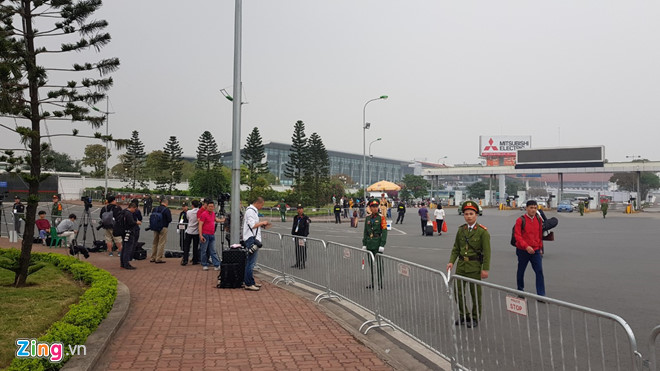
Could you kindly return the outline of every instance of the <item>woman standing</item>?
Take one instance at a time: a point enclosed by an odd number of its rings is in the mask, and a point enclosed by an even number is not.
[[[439,236],[442,235],[442,225],[444,221],[445,216],[445,212],[442,208],[442,206],[440,202],[439,202],[434,212],[434,217],[436,221],[438,234]]]

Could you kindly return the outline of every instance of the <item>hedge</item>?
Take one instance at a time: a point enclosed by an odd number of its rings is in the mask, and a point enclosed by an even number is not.
[[[32,253],[32,261],[50,263],[63,271],[71,273],[74,279],[81,281],[90,286],[80,298],[79,302],[70,306],[69,310],[62,319],[52,324],[45,334],[37,339],[39,343],[50,343],[57,342],[63,344],[63,350],[68,350],[70,345],[81,345],[85,343],[88,336],[93,333],[112,308],[117,294],[117,279],[106,271],[98,268],[89,263],[79,261],[74,257],[53,253]],[[64,357],[60,363],[51,363],[46,359],[15,358],[7,370],[13,371],[22,370],[59,370],[71,356],[64,351]],[[20,251],[15,249],[0,249],[0,256],[11,258],[16,258],[20,255]]]

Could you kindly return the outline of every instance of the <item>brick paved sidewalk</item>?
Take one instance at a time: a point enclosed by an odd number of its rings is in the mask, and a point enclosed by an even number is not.
[[[263,287],[258,293],[239,289],[216,289],[218,271],[205,271],[198,265],[181,266],[178,259],[167,259],[167,264],[155,264],[145,260],[131,262],[138,270],[128,271],[119,268],[119,258],[96,252],[87,261],[110,272],[130,288],[131,304],[128,315],[97,366],[99,370],[129,369],[134,370],[253,370],[342,370],[351,369],[374,370],[392,370],[367,347],[359,342],[338,324],[329,318],[312,303],[274,285],[262,281]],[[50,249],[35,245],[33,251],[46,251]]]

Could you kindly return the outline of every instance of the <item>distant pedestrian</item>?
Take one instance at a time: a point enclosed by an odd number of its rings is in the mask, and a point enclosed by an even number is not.
[[[518,258],[517,281],[517,290],[524,291],[524,274],[527,266],[531,261],[531,264],[536,276],[536,291],[538,295],[545,296],[544,276],[542,266],[543,252],[543,221],[541,215],[537,214],[538,207],[537,202],[533,200],[529,200],[526,204],[526,213],[517,219],[514,228],[514,235],[516,242],[516,254]]]
[[[343,207],[343,216],[344,218],[348,218],[349,202],[347,198],[345,197],[343,197],[342,205]]]
[[[186,202],[183,202],[181,206],[182,206],[182,210],[179,215],[178,220],[177,229],[177,233],[179,236],[179,243],[182,252],[184,250],[185,234],[185,230],[188,224],[188,218],[187,216],[188,206]]]
[[[405,216],[406,208],[405,204],[401,199],[398,203],[397,208],[398,216],[395,224],[397,224],[400,222],[402,225]]]
[[[335,224],[340,224],[341,222],[341,216],[342,208],[339,203],[336,203],[333,208],[335,219]]]
[[[439,236],[442,235],[442,225],[444,221],[445,217],[445,212],[440,203],[434,211],[434,217],[436,221],[437,227],[437,231]]]
[[[381,195],[381,198],[379,202],[379,207],[380,215],[384,217],[386,217],[388,209],[388,203],[386,195],[383,192]]]
[[[478,280],[487,279],[489,274],[491,253],[490,244],[490,235],[486,227],[477,223],[478,213],[478,205],[473,201],[465,201],[461,207],[466,223],[460,226],[457,232],[449,263],[446,270],[450,271],[457,260],[456,274],[462,276]],[[456,285],[456,299],[459,309],[459,318],[454,325],[465,325],[469,328],[478,326],[482,311],[482,299],[481,286],[459,280]],[[466,286],[469,287],[472,305],[471,311],[467,309],[467,302],[465,296]]]
[[[583,216],[584,214],[585,208],[585,204],[583,200],[579,201],[578,208],[580,215]]]
[[[425,235],[425,228],[427,224],[428,220],[428,214],[429,214],[428,210],[425,206],[425,202],[422,202],[418,211],[418,215],[420,216],[421,223],[422,235]]]
[[[294,238],[296,262],[292,267],[293,268],[305,269],[307,254],[306,238],[309,233],[309,226],[311,222],[308,216],[304,214],[304,209],[302,204],[297,204],[297,215],[294,217],[291,234],[298,237]],[[336,219],[339,219],[339,212],[335,212]]]
[[[172,217],[170,209],[168,207],[169,202],[167,198],[163,197],[160,202],[160,205],[152,210],[150,217],[150,228],[153,232],[152,252],[150,262],[161,264],[166,262],[164,259],[164,252],[167,239],[168,226],[172,221]],[[152,224],[153,221],[157,221],[156,225]]]
[[[608,211],[608,208],[609,206],[607,201],[606,201],[602,203],[601,204],[601,209],[603,217],[603,218],[607,218],[606,217]]]
[[[285,202],[285,201],[286,200],[282,199],[279,205],[279,210],[281,218],[281,222],[285,222],[286,220],[286,213],[288,206]]]
[[[153,205],[153,200],[150,195],[147,195],[145,199],[144,198],[143,209],[143,214],[144,216],[148,216],[152,211]]]

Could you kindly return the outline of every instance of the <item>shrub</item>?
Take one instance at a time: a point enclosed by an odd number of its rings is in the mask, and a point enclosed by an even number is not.
[[[73,257],[52,253],[32,253],[32,260],[36,262],[49,263],[64,271],[71,273],[74,279],[82,281],[91,286],[80,298],[79,303],[71,305],[66,315],[59,321],[53,323],[45,335],[38,338],[39,343],[50,343],[57,342],[63,344],[64,349],[69,349],[69,345],[79,345],[84,344],[87,338],[98,326],[112,308],[117,294],[117,279],[109,273],[86,262],[81,262]],[[71,356],[65,352],[61,363],[51,363],[46,359],[15,358],[7,370],[59,370]],[[0,257],[11,258],[18,255],[20,251],[13,249],[0,249]]]

